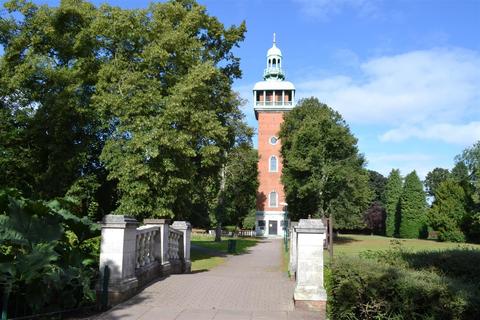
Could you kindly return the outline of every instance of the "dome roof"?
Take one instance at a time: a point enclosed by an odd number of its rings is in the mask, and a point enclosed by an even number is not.
[[[292,82],[286,81],[270,80],[268,81],[261,81],[256,83],[253,89],[254,90],[295,90],[295,87]]]
[[[273,45],[267,52],[267,57],[270,56],[279,56],[281,57],[282,55],[281,50],[277,47],[275,43],[273,43]]]

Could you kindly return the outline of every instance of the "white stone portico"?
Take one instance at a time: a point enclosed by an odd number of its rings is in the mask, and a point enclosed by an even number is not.
[[[275,238],[284,236],[284,225],[285,211],[258,211],[256,214],[256,235],[263,237],[271,237]]]

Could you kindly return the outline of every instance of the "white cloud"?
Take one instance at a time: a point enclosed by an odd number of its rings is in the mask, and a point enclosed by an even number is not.
[[[480,122],[475,121],[465,124],[461,124],[459,125],[444,123],[421,127],[413,127],[405,126],[387,131],[387,132],[380,136],[380,140],[384,142],[400,142],[408,139],[415,138],[426,140],[437,140],[464,146],[473,144],[480,139]]]
[[[379,13],[375,0],[294,0],[300,7],[301,12],[307,16],[322,20],[327,20],[343,11],[347,9],[354,9],[358,15],[362,17],[367,16],[377,16]]]
[[[389,126],[395,128],[382,135],[383,141],[400,141],[410,138],[435,139],[458,144],[467,144],[479,138],[479,123],[475,121],[480,119],[480,53],[473,51],[456,48],[436,48],[430,50],[414,51],[398,55],[378,57],[357,65],[361,75],[357,77],[339,75],[317,80],[310,80],[297,83],[298,92],[302,97],[315,96],[339,111],[349,123],[354,123]]]

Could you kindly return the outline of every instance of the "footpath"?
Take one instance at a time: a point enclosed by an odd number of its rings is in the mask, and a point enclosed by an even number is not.
[[[252,247],[248,253],[235,256],[229,256],[226,262],[212,270],[187,274],[171,275],[154,283],[145,289],[136,296],[101,315],[98,319],[113,320],[263,320],[301,320],[320,319],[317,313],[294,310],[293,297],[295,282],[289,279],[281,270],[281,252],[282,240],[265,240]]]

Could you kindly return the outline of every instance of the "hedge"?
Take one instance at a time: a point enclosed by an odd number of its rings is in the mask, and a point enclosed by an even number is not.
[[[463,281],[459,278],[448,277],[431,270],[413,270],[401,264],[397,265],[392,265],[385,262],[356,258],[338,257],[331,265],[332,270],[328,278],[329,302],[329,310],[330,318],[338,320],[347,319],[457,319],[475,319],[480,313],[480,292],[478,282],[472,281]]]

